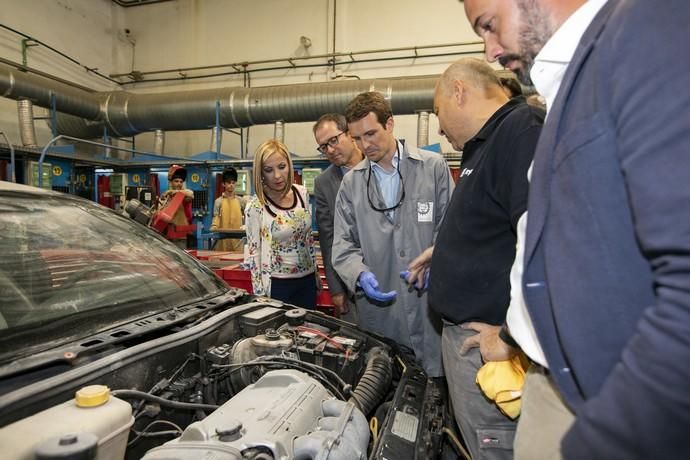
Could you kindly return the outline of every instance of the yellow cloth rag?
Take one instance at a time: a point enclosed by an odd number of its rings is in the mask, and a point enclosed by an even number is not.
[[[509,360],[503,361],[490,361],[485,363],[479,370],[477,374],[476,381],[485,395],[496,403],[501,412],[512,419],[516,418],[520,415],[522,388],[524,384],[525,376],[529,363],[524,353],[521,352]]]

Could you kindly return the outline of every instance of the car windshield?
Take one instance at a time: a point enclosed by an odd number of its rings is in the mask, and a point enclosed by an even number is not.
[[[0,340],[4,342],[11,337],[39,341],[48,339],[39,329],[59,329],[61,337],[70,335],[70,330],[81,334],[141,316],[221,294],[227,289],[223,283],[193,259],[146,227],[114,212],[84,200],[58,194],[10,192],[1,192],[0,197],[0,311]]]

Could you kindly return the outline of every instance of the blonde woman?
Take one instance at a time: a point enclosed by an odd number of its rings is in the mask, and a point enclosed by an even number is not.
[[[254,157],[253,172],[256,193],[246,205],[245,216],[248,250],[248,264],[251,271],[254,294],[264,295],[305,308],[315,308],[318,281],[311,229],[312,223],[308,193],[303,186],[295,184],[293,165],[287,147],[279,140],[269,139],[259,146]]]

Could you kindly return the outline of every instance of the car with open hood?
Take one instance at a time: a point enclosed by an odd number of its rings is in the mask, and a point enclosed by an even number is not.
[[[3,459],[63,458],[136,459],[279,459],[434,458],[451,451],[446,390],[443,381],[428,378],[410,350],[337,318],[245,292],[225,284],[210,269],[144,225],[90,201],[68,195],[0,181],[0,441]]]

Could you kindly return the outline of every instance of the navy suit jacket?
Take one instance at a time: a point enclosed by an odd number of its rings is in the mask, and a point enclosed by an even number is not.
[[[315,180],[314,191],[316,203],[316,214],[317,224],[319,231],[319,240],[322,254],[325,273],[330,293],[333,295],[347,292],[346,287],[333,268],[331,260],[331,252],[333,241],[333,234],[335,201],[343,176],[341,168],[331,164],[324,172],[317,176]]]
[[[655,2],[647,0],[609,0],[586,31],[565,75],[536,150],[529,197],[523,289],[528,308],[557,386],[577,419],[561,443],[565,458],[664,458],[690,458],[690,6],[686,0]]]

